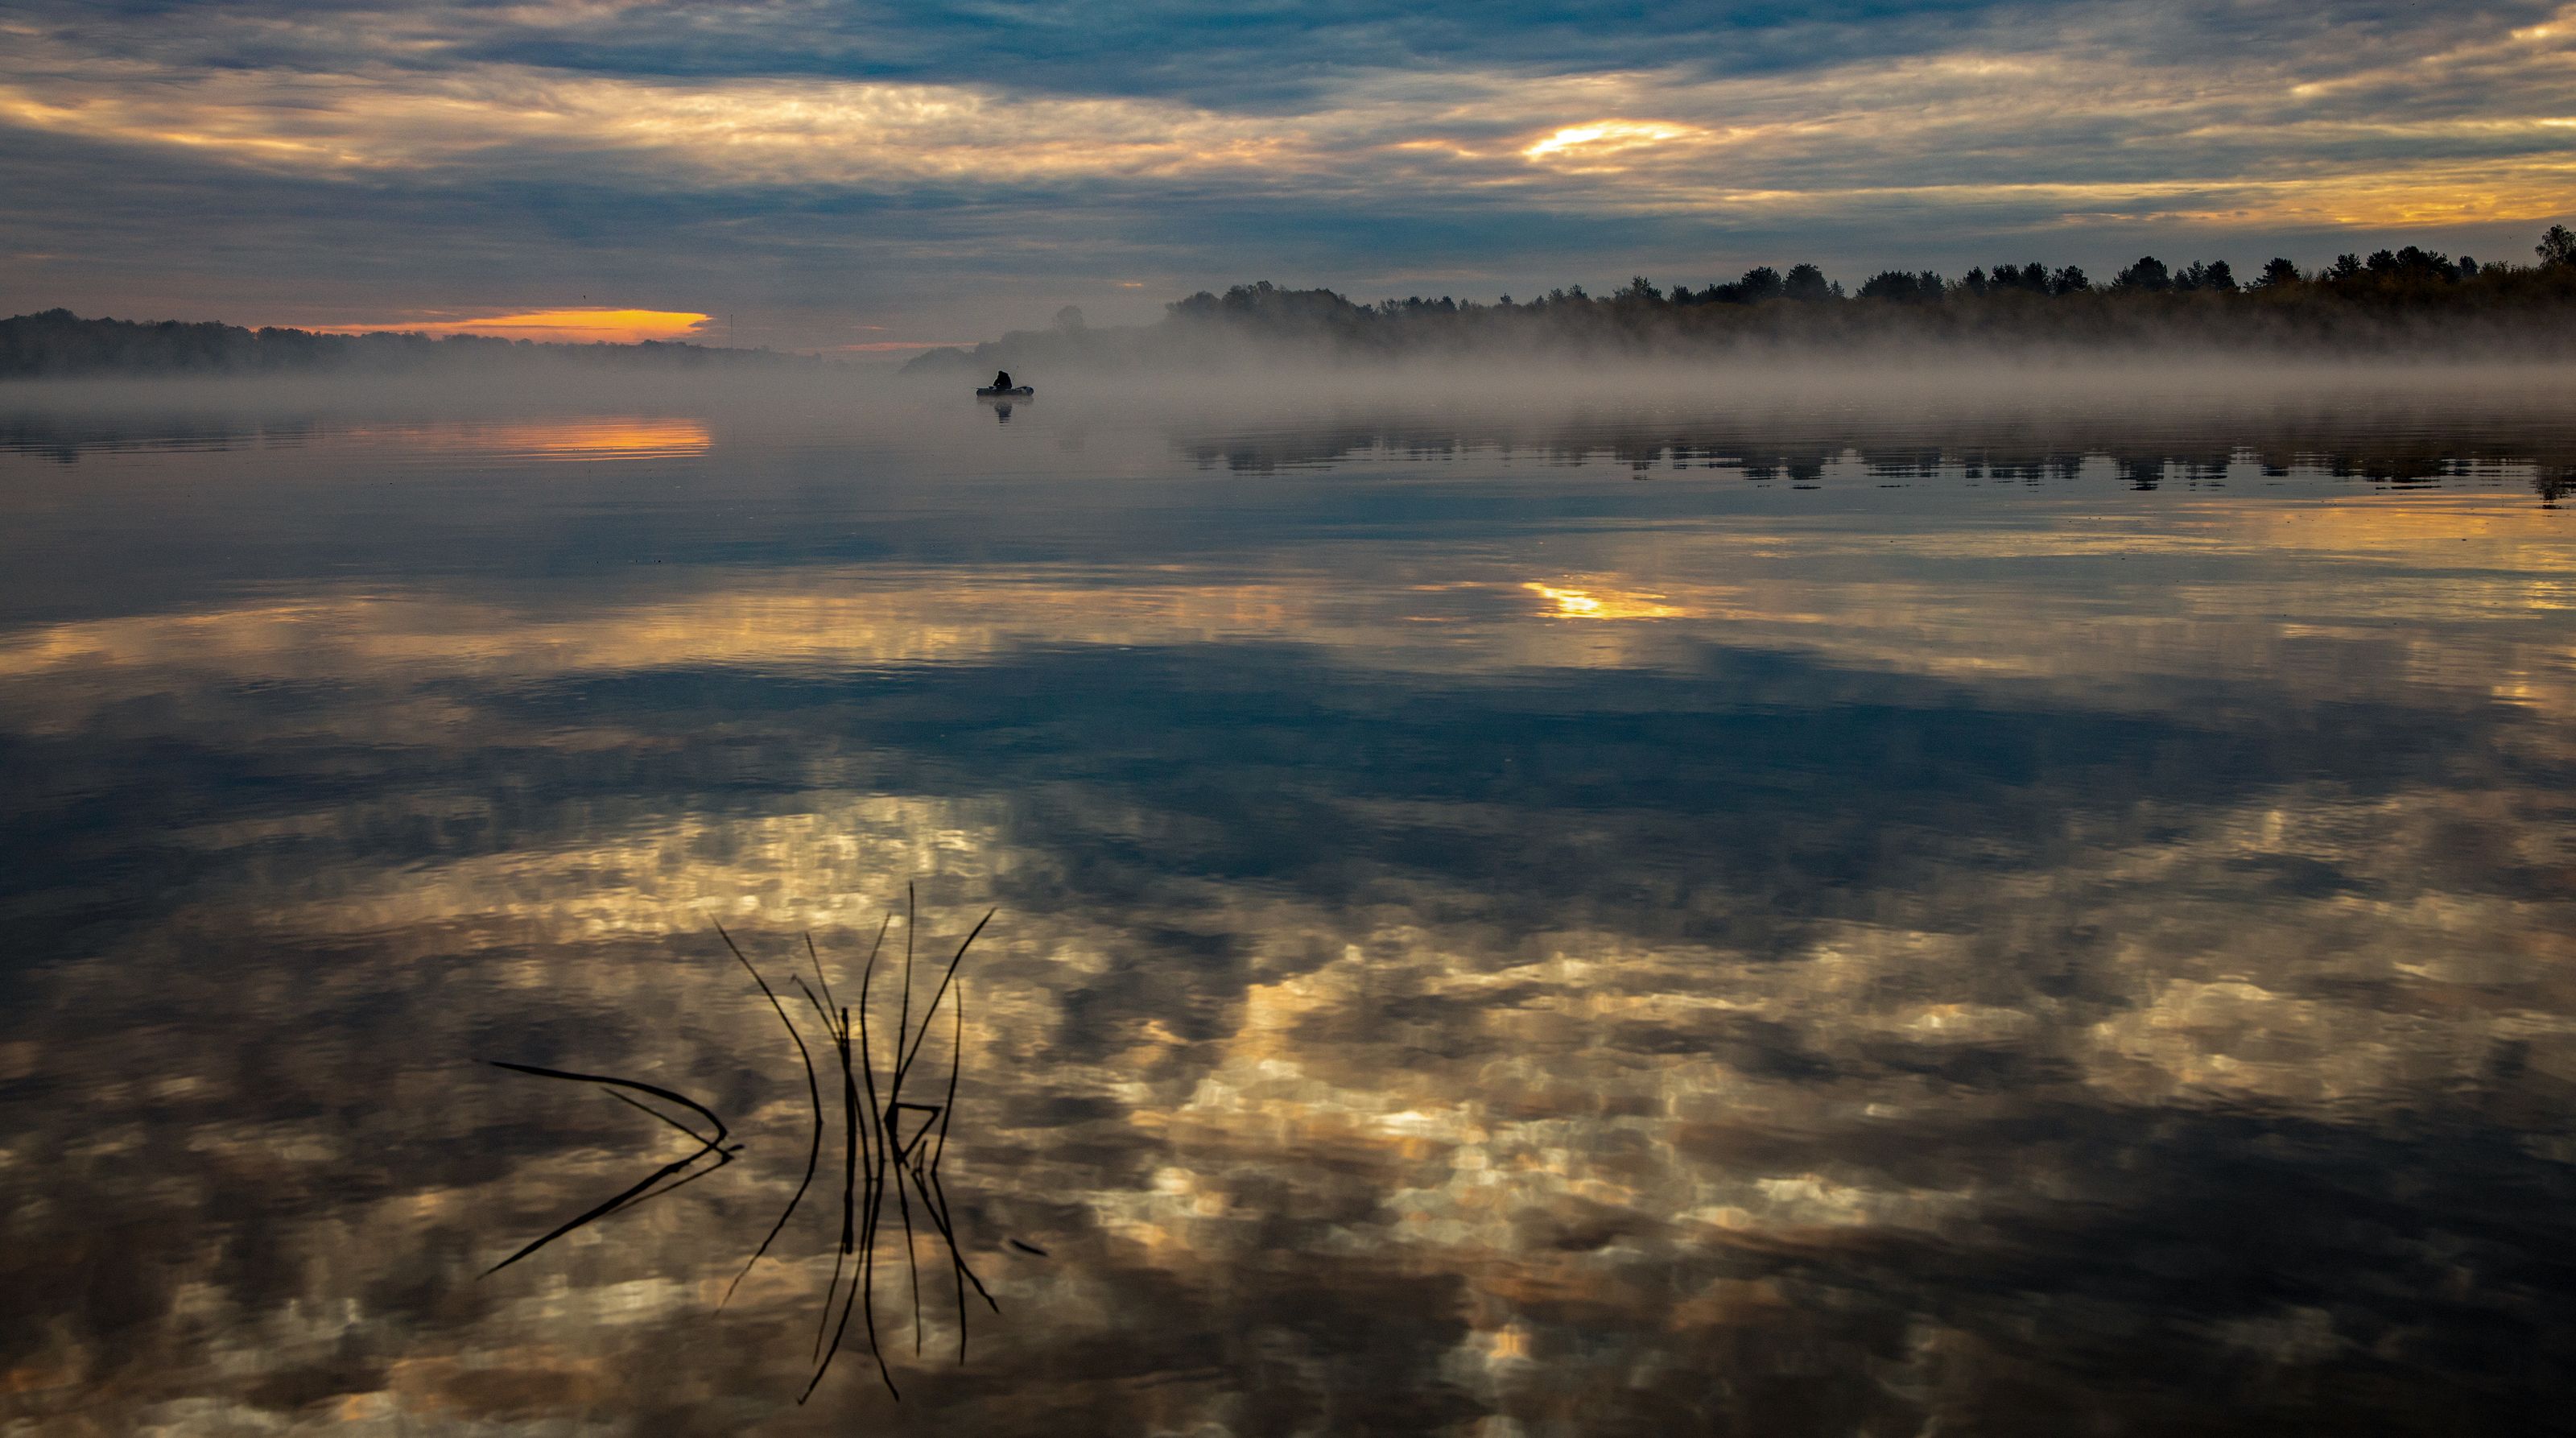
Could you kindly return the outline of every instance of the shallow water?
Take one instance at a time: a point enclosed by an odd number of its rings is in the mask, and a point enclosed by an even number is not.
[[[32,1433],[1744,1433],[2488,1432],[2547,1413],[2576,1360],[2576,536],[2566,384],[2192,381],[1966,399],[1835,388],[1391,400],[1367,390],[1124,401],[1049,391],[1010,412],[943,396],[862,400],[810,380],[747,394],[22,389],[0,396],[0,910],[15,938],[0,990],[0,1431]],[[859,1328],[804,1406],[842,1234],[841,1111],[829,1042],[793,987],[810,933],[845,1005],[885,919],[899,955],[906,884],[918,885],[921,968],[906,1017],[879,965],[873,1043],[929,1010],[937,964],[990,908],[923,1063],[944,1084],[954,1018],[964,1042],[939,1175],[964,1257],[987,1287],[959,1362],[955,1270],[917,1212],[918,1305],[892,1219],[874,1264],[882,1378]],[[492,1058],[651,1081],[721,1113],[740,1156],[486,1276],[517,1248],[697,1147],[596,1089],[491,1069]],[[723,1300],[803,1174],[816,1116],[796,1047],[715,931],[720,921],[784,993],[823,1072],[820,1176],[766,1258]]]

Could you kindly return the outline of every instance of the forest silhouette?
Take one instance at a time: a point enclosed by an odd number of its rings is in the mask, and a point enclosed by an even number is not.
[[[1752,268],[1733,281],[1666,288],[1641,275],[1603,296],[1575,284],[1518,302],[1506,294],[1493,304],[1419,296],[1362,303],[1329,289],[1290,289],[1262,281],[1173,301],[1156,325],[1093,329],[1068,309],[1049,330],[1019,331],[972,348],[926,352],[906,367],[912,373],[1137,364],[1203,359],[1232,345],[1274,355],[1332,359],[1433,356],[1448,352],[1535,354],[1566,351],[1653,356],[1740,348],[2036,344],[2097,349],[2142,346],[2303,351],[2336,358],[2399,351],[2452,354],[2576,351],[2576,234],[2554,225],[2536,246],[2537,264],[2487,263],[2412,246],[2344,256],[2312,272],[2279,257],[2242,282],[2224,259],[2172,265],[2148,255],[2099,280],[2079,268],[2029,261],[1980,266],[1954,278],[1930,271],[1883,270],[1849,291],[1813,263]]]

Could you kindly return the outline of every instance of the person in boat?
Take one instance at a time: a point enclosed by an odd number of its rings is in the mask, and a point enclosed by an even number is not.
[[[991,388],[998,391],[1008,391],[1014,387],[1009,373],[1005,370],[998,371],[992,383]]]

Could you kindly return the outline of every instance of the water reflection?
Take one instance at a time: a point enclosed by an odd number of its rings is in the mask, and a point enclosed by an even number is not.
[[[561,420],[532,424],[508,424],[469,428],[446,435],[362,436],[368,440],[381,440],[438,451],[486,449],[497,455],[561,460],[652,459],[694,456],[707,452],[712,442],[706,423],[695,419],[621,418],[601,420]]]
[[[1642,474],[1710,469],[1757,482],[1813,482],[1834,468],[1871,478],[2062,484],[2088,473],[2115,474],[2136,491],[2289,477],[2293,472],[2407,487],[2521,487],[2554,498],[2576,474],[2576,437],[2547,413],[2556,401],[2524,387],[2508,387],[2485,406],[2442,391],[2306,397],[2295,403],[2257,386],[2247,394],[2144,394],[2124,404],[2098,394],[1959,402],[1958,393],[1879,405],[1698,405],[1641,416],[1635,407],[1527,407],[1446,415],[1436,410],[1357,410],[1311,424],[1303,415],[1224,433],[1224,425],[1174,425],[1172,439],[1199,464],[1259,475],[1363,461],[1448,461],[1474,455],[1552,465],[1612,460]]]
[[[41,411],[0,417],[0,453],[36,454],[63,464],[76,463],[84,453],[103,454],[300,448],[319,442],[407,457],[581,460],[678,458],[704,454],[713,443],[706,421],[698,418],[557,416],[531,421],[477,419],[403,423],[356,417],[195,414],[70,413]]]
[[[2576,537],[2530,487],[2566,436],[2540,423],[2222,431],[2133,451],[2221,466],[2139,491],[2107,417],[2032,442],[1874,425],[1771,439],[1554,417],[1563,445],[1416,418],[1313,435],[1193,441],[1200,420],[1099,428],[1074,460],[1048,442],[1060,406],[953,458],[996,427],[847,436],[708,422],[685,485],[521,484],[524,448],[426,460],[399,438],[247,452],[108,455],[70,487],[17,460],[15,581],[0,642],[0,778],[15,839],[0,904],[28,945],[0,974],[6,1281],[43,1302],[0,1305],[0,1415],[47,1433],[269,1426],[611,1431],[1660,1432],[2446,1430],[2511,1422],[2551,1395],[2576,1336],[2562,1254],[2576,1229],[2576,723]],[[967,973],[950,1189],[966,1254],[1001,1306],[957,1366],[953,1305],[883,1346],[901,1405],[847,1358],[804,1409],[817,1294],[842,1259],[840,1209],[810,1202],[724,1302],[805,1166],[813,1106],[772,1010],[716,937],[719,920],[769,975],[907,937],[901,885],[919,877],[924,914],[999,913]],[[746,1150],[720,1173],[479,1282],[474,1275],[667,1158],[614,1103],[541,1102],[482,1056],[656,1083],[722,1112]],[[154,590],[96,580],[121,505],[213,490]],[[2313,456],[2423,453],[2441,487],[2370,486]],[[1752,455],[1805,455],[1816,491],[1761,482]]]

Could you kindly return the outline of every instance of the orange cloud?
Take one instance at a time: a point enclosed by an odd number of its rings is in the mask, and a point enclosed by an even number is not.
[[[1526,147],[1521,153],[1532,162],[1555,156],[1590,158],[1703,134],[1694,127],[1651,121],[1603,120],[1559,129]]]
[[[633,343],[645,340],[697,339],[709,316],[692,312],[667,312],[636,309],[574,308],[451,320],[416,320],[393,323],[316,327],[331,333],[405,332],[438,335],[480,335],[554,343]]]

